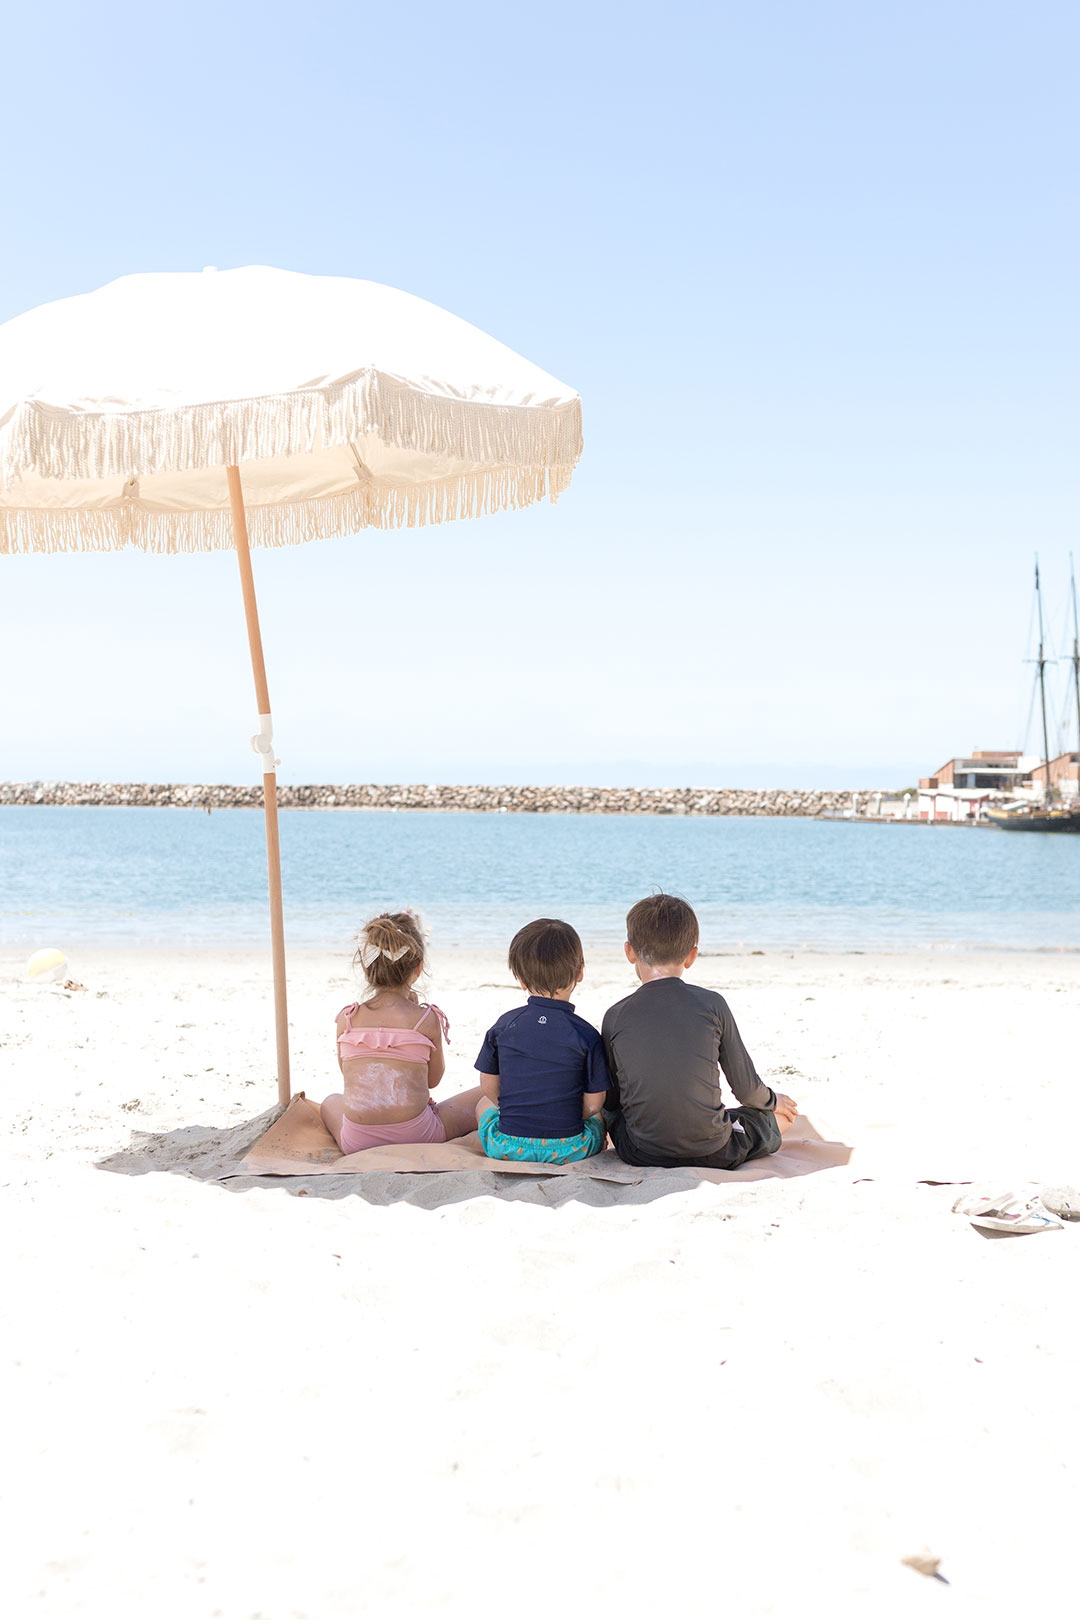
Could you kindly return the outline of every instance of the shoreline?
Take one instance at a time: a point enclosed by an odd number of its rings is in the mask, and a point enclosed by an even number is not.
[[[1080,945],[1042,946],[933,942],[923,945],[904,943],[892,947],[880,944],[862,947],[815,945],[774,945],[763,947],[700,949],[698,961],[750,964],[761,961],[771,962],[835,963],[845,959],[860,970],[878,964],[894,969],[905,964],[971,960],[984,966],[1023,960],[1069,963],[1080,957]],[[158,963],[165,955],[193,963],[220,956],[236,963],[253,964],[270,959],[269,927],[266,942],[209,940],[201,944],[163,939],[123,943],[66,937],[61,946],[68,957],[132,959],[139,955],[151,955]],[[349,970],[348,944],[290,944],[286,938],[287,962],[302,966],[331,957],[342,960]],[[470,958],[501,956],[502,946],[486,939],[442,943],[434,956],[460,964]],[[27,950],[42,948],[40,944],[0,942],[0,982],[23,981]],[[609,941],[591,941],[586,935],[583,940],[588,960],[615,959],[621,964],[622,951]]]

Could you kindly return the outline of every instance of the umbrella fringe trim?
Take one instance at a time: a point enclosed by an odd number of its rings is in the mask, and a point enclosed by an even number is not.
[[[33,400],[20,403],[3,434],[2,475],[7,483],[30,471],[49,479],[97,479],[224,466],[285,455],[301,455],[353,442],[367,433],[376,433],[388,444],[490,467],[574,467],[582,453],[580,399],[556,405],[507,405],[422,392],[372,369],[327,387],[298,390],[286,394],[138,412],[72,413]]]
[[[255,546],[280,547],[370,529],[393,529],[431,525],[524,507],[547,497],[554,503],[570,483],[571,467],[501,467],[417,485],[364,484],[341,494],[272,506],[246,506],[249,540]],[[226,507],[186,512],[157,512],[133,500],[108,508],[0,508],[0,553],[110,551],[132,547],[154,553],[193,553],[233,548],[231,513]]]

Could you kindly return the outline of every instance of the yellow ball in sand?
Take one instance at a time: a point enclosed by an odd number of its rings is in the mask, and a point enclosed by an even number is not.
[[[63,952],[57,949],[41,949],[31,956],[27,964],[27,978],[33,982],[44,983],[56,982],[65,976],[67,960]]]

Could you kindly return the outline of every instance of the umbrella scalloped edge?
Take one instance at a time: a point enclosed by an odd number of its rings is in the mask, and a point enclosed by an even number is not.
[[[388,444],[472,463],[475,471],[409,485],[361,484],[346,493],[248,509],[250,538],[258,546],[286,545],[366,527],[389,528],[441,522],[531,504],[547,495],[554,501],[568,485],[582,450],[580,399],[557,404],[506,405],[419,391],[379,372],[366,371],[324,388],[303,389],[282,395],[188,406],[169,411],[75,413],[28,401],[18,406],[0,435],[0,546],[4,551],[88,549],[102,550],[131,545],[159,551],[208,550],[232,544],[228,508],[173,512],[143,507],[137,499],[90,507],[16,506],[7,488],[28,470],[47,480],[124,480],[146,474],[220,467],[278,456],[302,456],[376,432]]]
[[[301,544],[316,539],[351,534],[365,528],[391,529],[435,524],[524,507],[547,497],[554,503],[570,481],[572,468],[502,468],[415,485],[361,486],[344,494],[268,506],[250,505],[245,509],[250,544],[267,548]],[[161,553],[198,552],[232,548],[234,541],[230,511],[221,508],[176,513],[146,510],[135,500],[120,507],[101,509],[52,509],[0,508],[0,553],[79,551],[108,551],[130,547]]]

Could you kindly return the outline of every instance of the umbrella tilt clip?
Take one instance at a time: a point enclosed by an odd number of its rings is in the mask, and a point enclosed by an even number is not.
[[[274,754],[273,729],[271,714],[260,714],[258,718],[259,722],[259,731],[250,738],[251,749],[260,758],[263,775],[275,773],[280,761]]]

